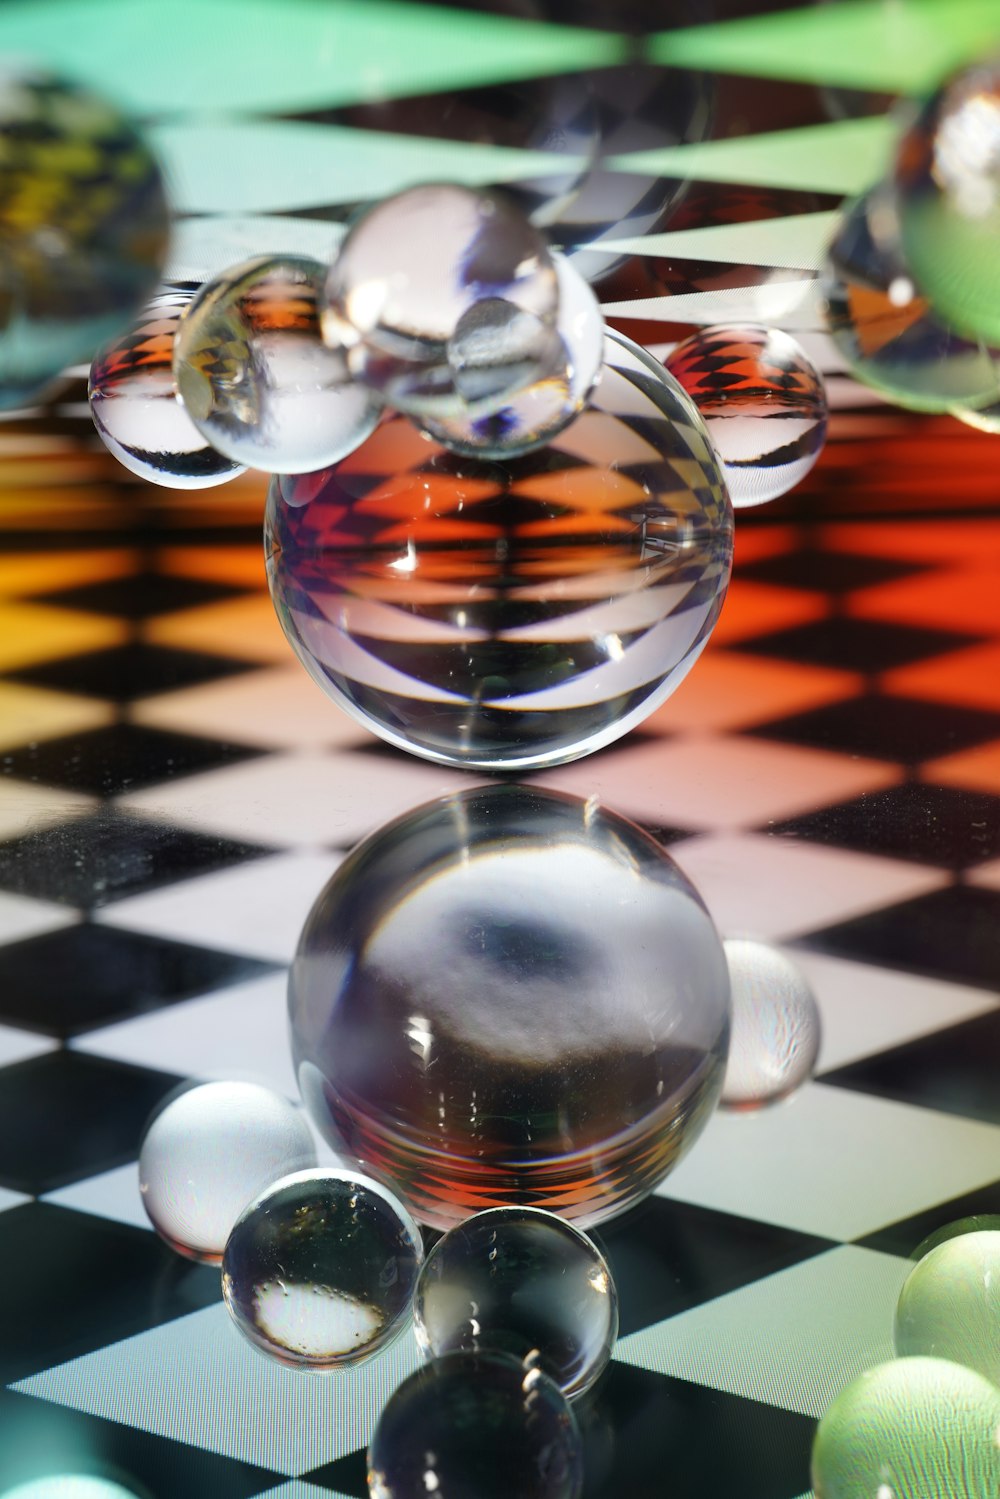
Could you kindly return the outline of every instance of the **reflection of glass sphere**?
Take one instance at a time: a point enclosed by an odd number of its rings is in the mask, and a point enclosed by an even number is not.
[[[222,1296],[237,1327],[255,1348],[286,1366],[322,1372],[361,1362],[386,1348],[407,1326],[423,1250],[421,1234],[403,1204],[382,1186],[354,1173],[318,1168],[290,1174],[277,1181],[246,1207],[229,1236],[222,1263]]]
[[[733,505],[738,508],[763,504],[789,491],[812,469],[824,446],[828,412],[824,381],[810,359],[791,336],[779,330],[748,325],[705,328],[678,345],[666,361],[666,368],[695,402],[721,460]]]
[[[326,278],[321,316],[324,335],[334,347],[344,346],[352,375],[398,409],[424,415],[447,403],[454,392],[446,348],[461,318],[478,300],[499,298],[549,323],[555,319],[558,301],[557,275],[544,238],[507,198],[453,184],[430,184],[404,190],[368,208],[346,233]]]
[[[343,349],[326,347],[320,336],[317,299],[325,268],[318,261],[288,255],[256,258],[228,269],[203,286],[182,317],[173,347],[176,384],[188,414],[209,442],[232,460],[270,472],[312,472],[349,454],[373,431],[382,409],[370,392],[349,377]]]
[[[1000,1386],[1000,1231],[968,1232],[944,1241],[924,1256],[911,1271],[901,1290],[895,1318],[895,1345],[898,1355],[926,1355],[950,1360],[975,1370]]]
[[[455,1350],[505,1352],[542,1369],[570,1397],[593,1385],[608,1363],[618,1328],[617,1293],[606,1262],[592,1240],[559,1217],[541,1210],[521,1207],[486,1210],[455,1226],[431,1249],[419,1277],[414,1303],[415,1332],[420,1348],[429,1359]]]
[[[249,1201],[277,1178],[316,1163],[315,1145],[304,1115],[289,1100],[260,1085],[238,1081],[218,1081],[190,1088],[174,1097],[154,1116],[143,1138],[139,1160],[139,1183],[144,1207],[156,1231],[179,1253],[202,1262],[219,1264],[230,1230]]]
[[[662,848],[633,825],[588,803],[535,788],[500,783],[426,805],[371,836],[344,862],[317,901],[303,931],[288,987],[293,1056],[305,1104],[334,1147],[396,1186],[423,1221],[445,1228],[484,1207],[523,1205],[542,1207],[585,1225],[618,1214],[660,1182],[699,1133],[719,1095],[728,1042],[729,980],[721,942],[695,891]]]
[[[173,372],[173,349],[178,323],[197,290],[196,284],[183,283],[168,286],[153,299],[132,328],[98,353],[90,369],[89,398],[94,425],[105,446],[126,468],[152,483],[171,488],[192,489],[216,486],[244,472],[244,468],[215,450],[196,427],[177,395]]]
[[[419,419],[426,433],[455,452],[501,460],[528,452],[552,439],[580,413],[600,373],[604,352],[604,325],[599,305],[587,282],[564,256],[553,254],[559,286],[559,311],[553,328],[532,318],[534,370],[523,360],[518,378],[509,382],[507,398],[494,397],[482,416],[470,401],[458,416]],[[469,321],[480,315],[474,325],[476,337],[453,338],[448,353],[457,388],[474,384],[481,389],[507,349],[509,330],[521,327],[526,316],[510,306],[506,318],[494,319],[486,337],[480,320],[488,304],[480,303],[470,310]]]
[[[578,1499],[582,1485],[582,1459],[579,1432],[569,1406],[556,1385],[541,1372],[505,1355],[451,1353],[412,1374],[392,1395],[377,1424],[368,1453],[368,1483],[371,1499],[427,1499],[427,1495],[463,1496],[490,1499]]]
[[[812,1480],[818,1499],[878,1499],[887,1492],[894,1499],[982,1499],[1000,1492],[1000,1391],[982,1376],[943,1359],[908,1356],[863,1373],[840,1394],[820,1421],[812,1453]]]
[[[802,971],[781,952],[765,943],[741,938],[725,940],[724,947],[729,967],[731,994],[731,1036],[729,1056],[720,1106],[748,1111],[787,1097],[810,1078],[821,1040],[820,1015],[813,992]]]
[[[608,334],[602,375],[588,408],[549,445],[508,464],[458,457],[427,441],[403,418],[388,420],[354,454],[323,474],[277,479],[271,484],[265,529],[269,586],[283,627],[307,669],[335,701],[386,740],[433,760],[488,767],[536,767],[572,759],[619,737],[666,698],[699,656],[721,609],[731,565],[733,516],[718,463],[696,413],[654,359],[619,335]]]
[[[137,130],[113,106],[78,85],[40,73],[2,71],[0,83],[0,407],[19,405],[45,386],[67,366],[87,360],[131,318],[155,288],[168,242],[168,209],[159,168]]]
[[[913,283],[894,240],[894,229],[883,191],[873,191],[852,203],[831,245],[822,287],[826,300],[828,330],[854,376],[887,395],[896,405],[940,413],[961,404],[984,403],[1000,396],[1000,357],[979,343],[965,340],[939,320]]]
[[[1000,345],[1000,163],[1000,62],[995,60],[966,68],[930,97],[916,115],[900,141],[895,164],[895,201],[904,258],[922,292],[929,298],[939,316],[966,335]]]

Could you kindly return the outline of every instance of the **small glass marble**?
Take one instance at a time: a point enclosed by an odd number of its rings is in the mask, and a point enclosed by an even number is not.
[[[557,1386],[537,1368],[527,1369],[513,1357],[497,1354],[450,1353],[410,1375],[394,1392],[377,1423],[368,1452],[368,1486],[371,1499],[426,1499],[429,1494],[448,1499],[579,1499],[583,1480],[581,1441],[573,1413]]]
[[[305,1116],[288,1099],[260,1085],[239,1081],[220,1081],[194,1086],[169,1099],[148,1125],[139,1152],[139,1187],[143,1205],[155,1229],[170,1246],[185,1257],[219,1265],[230,1230],[249,1201],[276,1178],[316,1163],[315,1145]]]
[[[561,1218],[541,1210],[521,1207],[489,1209],[452,1228],[431,1248],[418,1280],[414,1304],[414,1325],[418,1345],[427,1359],[457,1350],[507,1353],[548,1374],[570,1398],[593,1386],[609,1361],[618,1326],[617,1293],[607,1263],[591,1239]]]
[[[913,1267],[901,1290],[895,1317],[895,1345],[898,1355],[926,1355],[949,1360],[975,1370],[1000,1386],[1000,1230],[961,1233],[932,1249]]]
[[[419,423],[425,432],[454,452],[500,460],[528,452],[550,441],[581,412],[600,374],[605,344],[603,319],[594,292],[568,259],[553,252],[559,282],[559,310],[554,328],[504,302],[508,315],[495,317],[485,335],[482,303],[476,304],[460,322],[449,344],[449,361],[458,393],[475,396],[459,414],[438,418],[422,416]],[[517,373],[507,375],[506,392],[499,379],[494,381],[486,411],[480,393],[492,372],[503,374],[513,368]],[[505,358],[512,342],[517,359]],[[510,338],[520,328],[521,337]]]
[[[427,804],[372,834],[341,864],[306,920],[289,980],[289,1013],[294,1063],[305,1106],[338,1154],[399,1189],[422,1222],[445,1229],[488,1207],[538,1206],[586,1227],[622,1212],[655,1187],[692,1146],[715,1107],[723,1077],[729,1033],[729,981],[723,946],[698,895],[665,850],[636,826],[593,803],[536,787],[497,782]]]
[[[89,402],[95,427],[106,448],[129,470],[154,485],[187,490],[217,486],[245,472],[245,468],[212,447],[195,425],[178,396],[173,373],[173,350],[178,324],[198,289],[197,283],[176,283],[166,286],[152,300],[131,329],[102,350],[92,362],[89,379]]]
[[[840,1394],[820,1420],[812,1453],[812,1479],[817,1499],[944,1499],[985,1499],[1000,1492],[1000,1391],[980,1374],[939,1358],[909,1357],[884,1364],[861,1375]]]
[[[943,85],[916,112],[899,141],[893,175],[894,198],[903,255],[917,285],[930,300],[938,316],[966,336],[1000,346],[1000,257],[996,254],[1000,232],[1000,61],[995,58],[966,67]]]
[[[724,941],[731,988],[731,1032],[728,1062],[719,1107],[743,1111],[753,1110],[788,1097],[811,1078],[821,1041],[821,1021],[816,999],[804,974],[790,959],[770,945],[743,937]]]
[[[793,338],[780,330],[748,325],[705,328],[678,345],[666,360],[666,368],[697,405],[722,464],[732,503],[736,509],[763,504],[788,492],[810,472],[824,447],[828,413],[825,387],[819,371]]]
[[[188,414],[206,439],[230,460],[270,472],[310,473],[351,453],[374,430],[382,408],[369,390],[349,377],[344,350],[324,343],[320,333],[317,301],[326,267],[304,256],[261,256],[232,267],[205,284],[182,315],[174,343],[174,378]]]
[[[585,411],[549,444],[509,463],[456,455],[423,437],[403,416],[388,419],[357,452],[322,474],[274,479],[264,520],[268,583],[282,627],[307,670],[337,704],[388,742],[435,761],[494,769],[534,769],[576,758],[616,739],[656,708],[682,680],[705,646],[722,606],[732,564],[733,518],[722,472],[698,413],[657,361],[619,334],[606,334],[601,378]]]
[[[555,268],[544,238],[512,202],[499,194],[478,191],[455,184],[429,184],[404,190],[367,209],[348,231],[327,275],[321,316],[324,335],[333,346],[346,348],[351,373],[396,409],[418,415],[445,414],[456,398],[446,349],[462,317],[480,300],[498,298],[545,322],[555,322],[559,294]]]
[[[238,1329],[258,1351],[291,1368],[323,1372],[364,1361],[386,1348],[409,1325],[413,1293],[423,1254],[421,1234],[405,1206],[382,1185],[354,1172],[319,1168],[283,1176],[247,1206],[229,1236],[222,1262],[222,1297]]]
[[[160,168],[139,132],[113,105],[77,84],[41,71],[0,66],[0,409],[25,404],[68,366],[87,361],[128,323],[156,287],[167,246],[170,223]]]
[[[853,375],[903,407],[930,412],[952,411],[955,407],[1000,399],[1000,355],[980,342],[963,338],[941,321],[914,283],[895,239],[895,224],[884,186],[857,199],[848,209],[829,250],[821,287],[825,298],[828,331]]]

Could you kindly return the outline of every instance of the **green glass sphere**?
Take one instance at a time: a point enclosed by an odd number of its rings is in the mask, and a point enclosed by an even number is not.
[[[1000,1386],[1000,1231],[966,1233],[938,1245],[916,1264],[904,1283],[897,1306],[895,1325],[895,1346],[899,1355],[926,1355],[951,1360],[977,1371]]]

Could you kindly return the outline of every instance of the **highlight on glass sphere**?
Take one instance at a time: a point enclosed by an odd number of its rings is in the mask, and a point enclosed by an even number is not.
[[[419,418],[419,424],[428,435],[458,453],[504,460],[530,451],[555,437],[580,413],[600,374],[604,353],[604,325],[600,308],[590,287],[568,259],[552,251],[559,284],[559,310],[553,327],[499,299],[476,303],[460,321],[447,349],[456,389],[465,401],[465,408],[455,415]],[[488,407],[480,393],[489,391]],[[516,366],[517,375],[506,373]]]
[[[722,464],[732,503],[736,509],[763,504],[785,494],[802,480],[814,466],[825,444],[828,411],[825,387],[819,371],[791,335],[779,330],[747,324],[704,328],[678,345],[665,361],[668,372],[681,384],[700,412]]]
[[[441,183],[409,188],[367,208],[347,231],[327,275],[320,315],[324,336],[333,346],[346,348],[350,372],[394,408],[419,415],[446,414],[456,398],[446,348],[464,314],[479,301],[498,298],[547,323],[555,322],[559,297],[556,271],[544,237],[515,205],[501,194],[479,191],[456,184]]]
[[[937,1227],[922,1239],[911,1252],[909,1257],[915,1264],[940,1245],[966,1234],[984,1232],[1000,1232],[1000,1214],[973,1214]]]
[[[667,698],[703,650],[722,608],[732,562],[733,516],[718,460],[696,411],[657,361],[619,334],[607,333],[601,378],[585,411],[549,444],[509,465],[456,455],[426,440],[401,416],[384,421],[360,449],[323,474],[273,479],[265,518],[265,549],[270,592],[285,633],[306,669],[337,704],[391,744],[439,762],[488,768],[531,769],[570,760],[617,739]]]
[[[962,1233],[939,1244],[924,1255],[911,1270],[901,1290],[896,1311],[894,1337],[898,1355],[925,1355],[950,1360],[979,1372],[996,1385],[1000,1385],[1000,1229]]]
[[[170,218],[160,169],[139,131],[112,105],[83,86],[39,70],[0,65],[0,409],[19,406],[37,396],[68,366],[87,361],[134,316],[157,285],[167,245]]]
[[[812,1480],[817,1499],[878,1499],[887,1492],[895,1499],[927,1499],[930,1495],[951,1499],[981,1499],[1000,1492],[1000,1390],[982,1375],[940,1358],[906,1357],[867,1371],[844,1389],[821,1419],[812,1449]]]
[[[355,1172],[320,1167],[291,1174],[273,1183],[245,1208],[229,1236],[222,1262],[222,1296],[238,1330],[260,1352],[287,1367],[323,1373],[367,1360],[390,1345],[410,1323],[413,1293],[423,1254],[421,1234],[405,1205],[381,1184]]]
[[[746,938],[729,938],[723,944],[728,964],[731,992],[731,1031],[728,1061],[719,1107],[743,1111],[753,1110],[790,1096],[811,1077],[821,1041],[821,1021],[816,999],[804,974],[787,956],[769,944]]]
[[[897,150],[894,174],[894,198],[904,258],[922,292],[929,298],[939,317],[967,336],[1000,345],[1000,263],[996,251],[1000,230],[1000,60],[994,57],[961,70],[928,98],[904,132]]]
[[[207,441],[233,461],[271,472],[314,472],[353,451],[371,433],[381,414],[381,406],[367,388],[350,378],[343,348],[326,345],[321,337],[317,302],[326,267],[306,256],[260,256],[232,267],[203,285],[183,314],[174,340],[174,375],[185,409]]]
[[[199,431],[178,396],[173,371],[174,342],[180,320],[198,290],[198,283],[169,283],[150,302],[131,328],[98,353],[91,365],[88,390],[92,420],[103,443],[118,461],[139,477],[165,488],[194,489],[216,486],[245,472],[244,466],[218,452]]]
[[[457,1350],[507,1353],[544,1371],[569,1398],[589,1389],[607,1366],[618,1329],[617,1292],[606,1261],[591,1239],[560,1217],[536,1208],[490,1208],[453,1227],[430,1249],[418,1279],[414,1303],[414,1327],[418,1345],[427,1359]]]
[[[580,1499],[583,1479],[581,1440],[573,1412],[556,1384],[537,1368],[530,1368],[502,1353],[449,1353],[413,1373],[395,1390],[380,1416],[367,1453],[368,1487],[371,1499],[425,1499],[428,1494],[473,1496],[487,1499]]]
[[[928,412],[951,412],[956,406],[982,404],[1000,399],[1000,354],[976,340],[965,339],[941,320],[913,281],[898,245],[894,215],[884,186],[857,199],[848,208],[831,245],[821,285],[826,302],[828,331],[853,375],[900,406]]]
[[[540,1207],[586,1227],[620,1213],[655,1187],[691,1147],[715,1107],[722,1083],[729,1035],[729,976],[721,942],[699,895],[658,842],[595,802],[501,781],[433,802],[385,826],[356,847],[318,897],[302,931],[288,983],[293,1061],[304,1101],[318,1127],[341,1157],[400,1192],[421,1221],[445,1230],[485,1207]]]
[[[278,1177],[316,1164],[315,1145],[305,1116],[290,1100],[258,1084],[239,1081],[215,1081],[191,1087],[168,1099],[148,1124],[139,1152],[139,1185],[143,1205],[155,1229],[171,1247],[184,1256],[207,1263],[220,1264],[230,1230],[249,1201]]]

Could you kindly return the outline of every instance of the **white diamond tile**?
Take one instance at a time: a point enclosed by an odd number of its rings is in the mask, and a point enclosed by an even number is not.
[[[211,948],[231,950],[267,961],[290,962],[302,927],[313,903],[340,862],[340,855],[302,852],[263,858],[120,901],[102,909],[97,919],[103,924]]]
[[[328,1377],[308,1377],[269,1360],[242,1339],[221,1303],[20,1381],[12,1388],[79,1410],[295,1477],[366,1445],[389,1394],[422,1362],[410,1330],[375,1360],[336,1371]]]
[[[139,1191],[137,1167],[135,1161],[44,1195],[42,1200],[66,1208],[152,1231],[150,1221],[143,1208]]]
[[[864,1371],[894,1357],[892,1335],[894,1311],[900,1288],[911,1266],[908,1260],[853,1246],[841,1246],[619,1340],[613,1357],[619,1361],[819,1418],[843,1387]]]
[[[469,787],[484,778],[432,764],[401,754],[280,754],[135,793],[121,799],[122,807],[154,813],[198,830],[280,846],[348,845],[390,819],[425,801]]]
[[[897,783],[900,771],[886,764],[818,750],[799,748],[732,736],[691,735],[674,739],[625,741],[617,750],[563,766],[535,777],[539,782],[587,797],[595,793],[610,808],[644,821],[708,831],[729,831],[755,827]]]
[[[0,1187],[0,1212],[10,1209],[30,1200],[27,1195],[4,1187]]]
[[[79,920],[79,914],[75,910],[53,903],[0,891],[0,943],[10,943],[30,938],[74,924]]]
[[[995,1009],[999,1003],[996,995],[965,986],[889,970],[797,949],[788,949],[787,956],[802,969],[812,986],[822,1018],[822,1038],[816,1071],[831,1070]]]
[[[58,1043],[51,1038],[38,1035],[14,1026],[0,1024],[0,1067],[16,1064],[57,1048]]]
[[[0,838],[13,838],[33,833],[88,810],[97,804],[97,798],[84,794],[0,777]]]
[[[196,734],[273,749],[305,749],[353,745],[372,740],[372,736],[327,697],[299,665],[243,673],[232,678],[145,699],[134,704],[130,712],[134,721],[159,729]]]
[[[746,935],[766,939],[786,939],[916,897],[951,883],[947,872],[903,861],[829,848],[784,837],[748,834],[699,837],[678,843],[670,852],[698,889],[724,936]]]
[[[656,1191],[660,1195],[839,1240],[854,1239],[996,1179],[1000,1154],[999,1127],[813,1082],[783,1103],[753,1114],[716,1113],[681,1164]]]

